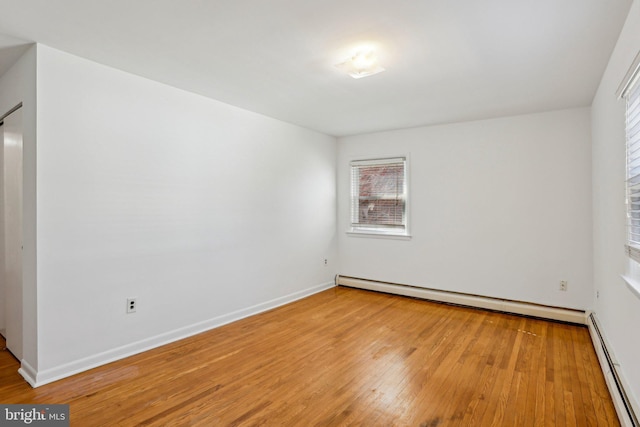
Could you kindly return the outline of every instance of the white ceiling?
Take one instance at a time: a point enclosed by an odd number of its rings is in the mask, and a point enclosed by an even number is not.
[[[424,125],[478,119],[590,105],[632,0],[173,0],[0,0],[0,33],[9,37],[0,36],[0,74],[24,48],[14,38],[40,43],[275,118],[337,136]],[[356,81],[333,66],[350,56],[350,48],[361,42],[375,43],[385,72]]]

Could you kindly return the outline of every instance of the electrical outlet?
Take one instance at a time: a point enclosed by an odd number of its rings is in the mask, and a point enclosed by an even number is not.
[[[561,282],[560,280],[559,290],[562,291],[567,291],[568,287],[568,282],[564,280],[562,280]]]
[[[327,266],[328,264],[328,259],[325,258],[324,261],[324,265]]]
[[[128,299],[127,300],[127,306],[126,310],[127,314],[135,313],[137,309],[137,299],[135,298],[130,298]]]

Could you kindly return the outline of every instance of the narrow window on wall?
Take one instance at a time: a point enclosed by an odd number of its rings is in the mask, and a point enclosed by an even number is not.
[[[408,232],[407,221],[407,162],[405,157],[389,158],[352,161],[350,165],[351,171],[351,223],[350,232],[358,233],[407,236]]]
[[[640,262],[640,81],[640,53],[636,58],[619,91],[620,96],[626,100],[626,155],[627,159],[626,176],[628,232],[627,251],[630,257],[636,261]]]

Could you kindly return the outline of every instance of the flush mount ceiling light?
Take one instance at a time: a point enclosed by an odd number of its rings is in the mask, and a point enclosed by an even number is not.
[[[386,70],[378,63],[378,60],[375,54],[372,50],[363,50],[357,52],[350,58],[347,61],[337,64],[336,67],[348,73],[352,77],[357,79],[373,75]]]

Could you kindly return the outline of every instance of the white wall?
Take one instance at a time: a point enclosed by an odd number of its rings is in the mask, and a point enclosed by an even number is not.
[[[338,227],[340,258],[339,274],[343,275],[578,309],[590,308],[592,303],[590,166],[591,162],[589,109],[584,108],[489,120],[402,130],[341,138],[338,145]],[[349,159],[410,154],[411,241],[347,236],[349,212]],[[558,291],[560,280],[568,280],[568,292]]]
[[[624,124],[625,110],[624,101],[617,99],[615,93],[635,56],[640,50],[640,2],[635,0],[600,85],[592,106],[594,251],[594,277],[595,291],[599,292],[599,298],[595,298],[595,312],[607,337],[637,404],[640,396],[640,370],[637,365],[640,358],[640,343],[637,332],[640,325],[640,299],[631,292],[621,278],[621,274],[630,273],[633,267],[623,251],[626,239],[625,187],[625,133]],[[640,281],[640,275],[636,271],[635,278]]]
[[[23,123],[23,260],[23,335],[22,339],[23,367],[26,363],[34,368],[38,367],[37,350],[37,324],[36,301],[37,297],[36,272],[36,220],[35,216],[36,190],[35,172],[36,162],[36,45],[28,49],[8,71],[0,77],[0,115],[3,115],[21,102],[23,103],[22,111]]]
[[[94,63],[44,46],[38,48],[38,250],[40,383],[151,346],[332,286],[337,257],[335,182],[336,139]],[[125,300],[130,297],[138,298],[138,313],[125,315]]]

